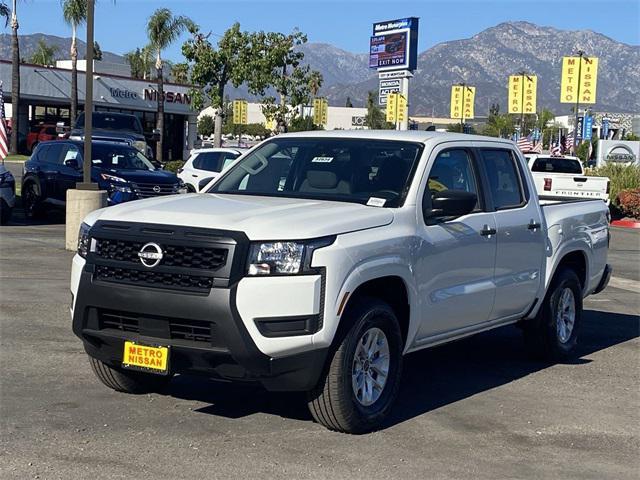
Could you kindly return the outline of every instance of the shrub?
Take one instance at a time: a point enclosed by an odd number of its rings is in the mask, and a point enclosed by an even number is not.
[[[164,170],[176,173],[179,168],[182,168],[185,162],[181,160],[178,160],[174,161],[170,161],[165,163],[164,166]]]
[[[609,177],[610,181],[610,199],[616,199],[619,193],[624,190],[635,189],[640,189],[640,166],[630,165],[622,165],[614,163],[609,163],[595,169],[586,170],[588,175]]]
[[[616,198],[615,203],[623,215],[636,219],[640,219],[640,189],[628,189],[620,192]]]

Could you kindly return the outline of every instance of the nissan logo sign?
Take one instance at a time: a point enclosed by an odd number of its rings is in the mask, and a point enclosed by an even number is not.
[[[160,193],[161,191],[161,187],[157,185],[153,187],[153,191],[156,193]]]
[[[138,258],[139,256],[141,262],[145,267],[152,268],[159,264],[163,257],[163,253],[161,247],[155,243],[151,242],[146,244],[142,247],[138,253]]]

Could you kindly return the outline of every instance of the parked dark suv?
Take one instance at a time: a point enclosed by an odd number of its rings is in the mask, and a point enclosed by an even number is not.
[[[92,145],[92,181],[97,182],[100,188],[108,191],[108,204],[111,205],[142,198],[186,192],[183,185],[174,173],[156,169],[149,159],[132,146],[110,142],[94,141]],[[29,160],[25,162],[22,186],[22,199],[26,216],[31,218],[42,214],[45,206],[65,206],[66,191],[82,181],[83,143],[71,140],[40,142]]]

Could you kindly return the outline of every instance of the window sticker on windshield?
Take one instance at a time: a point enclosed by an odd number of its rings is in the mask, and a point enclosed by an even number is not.
[[[316,157],[315,156],[312,160],[312,163],[329,163],[333,161],[334,157],[320,156]]]
[[[367,203],[367,206],[383,207],[386,203],[386,199],[377,197],[370,197]]]

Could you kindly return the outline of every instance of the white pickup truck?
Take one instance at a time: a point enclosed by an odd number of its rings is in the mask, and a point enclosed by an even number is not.
[[[544,199],[569,199],[573,198],[600,199],[609,205],[609,178],[605,177],[585,176],[582,163],[578,157],[568,156],[560,156],[538,155],[525,155],[529,168],[532,173],[534,184],[539,195]]]
[[[477,136],[431,132],[345,131],[300,133],[275,136],[248,152],[201,193],[142,200],[92,212],[81,227],[71,278],[73,332],[81,338],[97,377],[111,389],[133,393],[163,388],[175,373],[196,373],[232,381],[260,382],[267,390],[306,391],[313,419],[332,430],[359,434],[379,427],[391,409],[400,385],[403,355],[516,322],[523,328],[527,345],[539,356],[552,360],[572,353],[580,330],[583,297],[604,290],[612,270],[607,264],[608,238],[608,210],[603,201],[577,200],[540,205],[526,162],[512,142]]]

